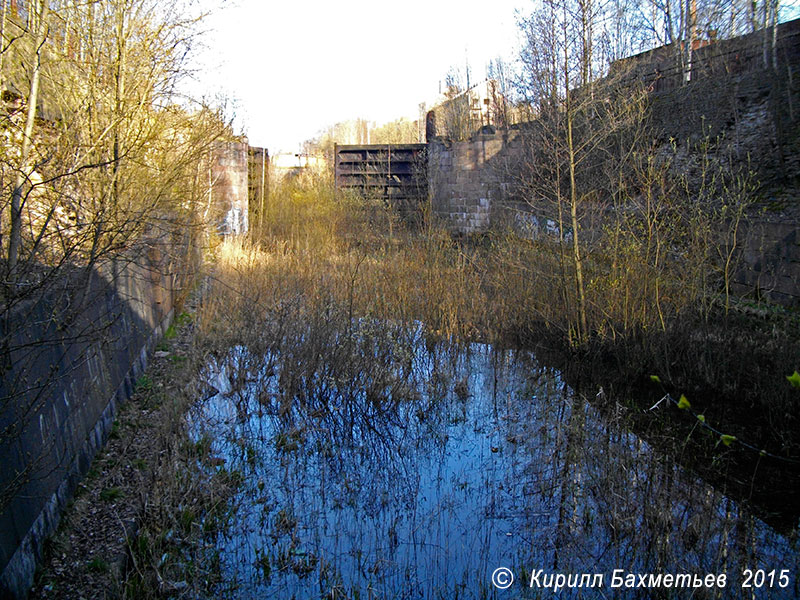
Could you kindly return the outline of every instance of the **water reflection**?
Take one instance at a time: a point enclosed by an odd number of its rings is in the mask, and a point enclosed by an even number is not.
[[[470,598],[549,597],[548,591],[527,588],[532,571],[542,569],[547,573],[604,573],[604,597],[797,597],[799,556],[796,538],[779,535],[740,506],[654,451],[610,417],[601,418],[588,402],[565,385],[558,373],[542,367],[527,353],[499,352],[480,345],[459,348],[427,341],[421,332],[363,324],[327,347],[310,350],[306,341],[256,355],[240,347],[209,366],[207,378],[221,392],[195,409],[193,430],[212,439],[213,452],[244,481],[233,500],[236,515],[218,540],[227,584],[218,592],[225,597]],[[614,568],[636,573],[726,573],[725,590],[608,590]],[[790,584],[785,588],[741,590],[741,575],[744,568],[788,569]],[[491,583],[491,573],[499,566],[510,567],[517,580],[509,590],[496,590]],[[558,597],[600,597],[597,589],[564,590]]]

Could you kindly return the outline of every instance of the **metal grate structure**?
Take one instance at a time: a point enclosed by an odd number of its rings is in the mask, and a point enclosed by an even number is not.
[[[367,198],[379,198],[394,206],[406,206],[427,197],[427,177],[426,144],[376,144],[372,145],[336,145],[335,150],[335,178],[337,191],[352,190]]]

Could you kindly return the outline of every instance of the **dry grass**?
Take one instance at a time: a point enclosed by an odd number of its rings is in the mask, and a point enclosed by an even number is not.
[[[256,242],[229,239],[218,250],[214,273],[213,294],[209,294],[200,314],[200,344],[206,352],[219,353],[238,345],[261,351],[280,340],[284,351],[288,329],[306,330],[307,323],[348,332],[360,318],[395,324],[421,323],[429,335],[463,342],[478,339],[495,344],[556,345],[573,357],[577,303],[569,256],[563,257],[556,242],[546,240],[528,241],[497,231],[464,240],[455,240],[440,223],[424,214],[412,228],[383,205],[352,197],[335,198],[331,183],[323,177],[311,176],[284,182],[271,191],[263,229]],[[607,238],[615,243],[586,250],[589,325],[593,335],[578,351],[584,371],[635,384],[655,373],[681,392],[719,396],[730,407],[750,397],[748,419],[765,418],[767,432],[791,400],[780,373],[800,358],[790,332],[797,329],[796,318],[789,317],[766,323],[734,317],[726,311],[731,300],[718,293],[713,274],[698,264],[685,268],[673,258],[653,262],[652,253],[636,242],[636,232],[623,224]],[[701,227],[680,233],[698,245],[705,244]],[[758,371],[758,379],[750,380],[738,374]],[[721,348],[718,340],[739,340]],[[765,359],[755,366],[753,356]],[[709,253],[705,245],[696,252]]]
[[[499,233],[457,241],[446,228],[423,210],[411,226],[382,204],[353,197],[336,198],[329,182],[320,176],[283,183],[271,192],[263,229],[255,242],[242,239],[225,240],[216,253],[214,294],[209,297],[201,316],[201,330],[236,343],[243,329],[257,328],[268,313],[291,304],[301,304],[308,314],[324,312],[334,306],[343,308],[349,318],[374,318],[392,322],[422,322],[429,333],[451,339],[499,342],[509,338],[518,339],[520,331],[532,323],[544,323],[566,336],[573,293],[560,282],[559,256],[548,244],[536,245]]]
[[[215,293],[204,306],[201,329],[221,334],[227,327],[231,334],[240,329],[237,319],[243,317],[253,325],[268,312],[291,303],[301,303],[309,314],[340,306],[350,318],[363,317],[405,322],[416,320],[424,322],[429,329],[445,336],[470,337],[487,330],[491,312],[483,284],[486,277],[485,266],[477,261],[478,249],[471,250],[455,244],[444,230],[427,227],[424,235],[411,231],[383,206],[352,198],[334,199],[333,192],[324,181],[317,181],[286,184],[271,194],[262,237],[256,245],[244,240],[228,240],[220,247],[215,264]]]

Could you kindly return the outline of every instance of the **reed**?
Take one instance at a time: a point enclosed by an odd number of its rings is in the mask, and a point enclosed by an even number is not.
[[[800,362],[796,335],[800,328],[796,314],[772,308],[764,317],[741,311],[741,301],[732,298],[711,256],[716,244],[702,215],[685,215],[673,210],[672,235],[681,237],[694,262],[675,252],[663,229],[651,241],[629,215],[606,227],[604,243],[585,249],[586,306],[591,335],[579,344],[575,324],[578,301],[569,259],[565,261],[557,240],[524,240],[511,232],[496,229],[480,236],[456,239],[428,212],[410,225],[384,204],[350,196],[336,197],[329,178],[307,175],[280,183],[271,191],[262,231],[251,239],[228,239],[219,247],[213,271],[213,293],[207,296],[199,318],[200,344],[213,354],[238,345],[264,349],[280,340],[285,351],[287,330],[305,331],[308,323],[350,331],[362,320],[399,324],[421,323],[427,335],[462,342],[478,340],[500,345],[556,348],[577,369],[596,382],[612,380],[618,387],[640,384],[656,373],[675,390],[708,397],[717,405],[730,407],[723,415],[745,429],[754,418],[764,421],[758,435],[786,443],[785,427],[775,425],[787,414],[796,414],[793,390],[783,380]]]

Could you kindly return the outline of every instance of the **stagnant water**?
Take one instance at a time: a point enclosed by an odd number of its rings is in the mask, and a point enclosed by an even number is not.
[[[223,598],[549,598],[558,582],[564,584],[557,597],[792,598],[800,596],[800,555],[796,534],[779,534],[749,512],[624,429],[609,410],[602,418],[584,396],[574,393],[554,371],[543,367],[529,353],[496,351],[482,344],[459,349],[426,341],[420,331],[394,330],[387,333],[368,325],[341,337],[326,351],[303,344],[279,352],[268,350],[257,356],[240,346],[209,366],[205,377],[220,392],[195,408],[193,433],[211,440],[213,456],[224,459],[224,468],[241,476],[241,485],[231,501],[232,519],[217,540],[225,583],[217,592]]]

